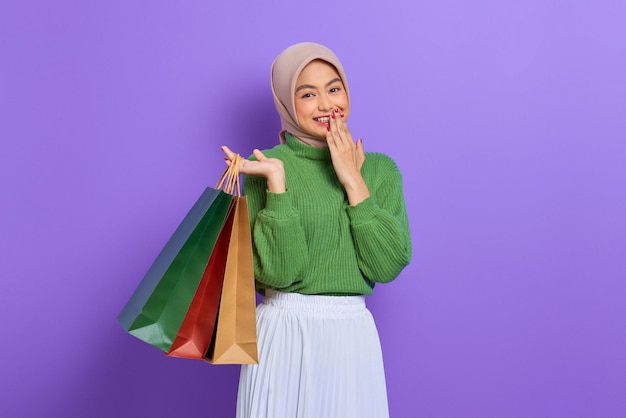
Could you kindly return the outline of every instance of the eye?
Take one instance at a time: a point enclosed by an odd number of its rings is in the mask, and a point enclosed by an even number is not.
[[[339,87],[332,87],[329,91],[329,93],[336,93],[340,91],[342,89]]]
[[[314,96],[314,94],[309,92],[310,93],[305,93],[300,97],[304,99],[306,98],[310,98]]]

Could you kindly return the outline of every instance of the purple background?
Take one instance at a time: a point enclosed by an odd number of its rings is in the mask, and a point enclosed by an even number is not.
[[[115,318],[174,229],[206,185],[212,186],[223,168],[219,146],[226,143],[246,156],[255,147],[272,147],[279,127],[269,91],[269,68],[274,57],[291,43],[309,40],[327,44],[341,57],[349,77],[353,106],[350,124],[354,136],[363,136],[365,148],[390,154],[403,171],[414,246],[413,262],[394,283],[378,287],[368,302],[378,324],[386,361],[391,417],[626,417],[626,3],[604,0],[463,1],[459,0],[388,1],[369,6],[358,0],[337,2],[135,1],[90,2],[61,0],[0,2],[0,159],[1,210],[0,227],[1,415],[9,417],[233,417],[239,368],[170,358],[122,331]]]

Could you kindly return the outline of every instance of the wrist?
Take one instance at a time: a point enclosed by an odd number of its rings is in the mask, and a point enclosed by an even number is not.
[[[355,206],[359,203],[371,196],[365,182],[362,177],[359,179],[354,179],[353,181],[347,182],[344,185],[347,195],[349,204],[352,206]]]
[[[285,177],[284,170],[280,169],[282,170],[277,170],[270,173],[268,175],[266,178],[267,182],[267,188],[269,192],[276,193],[284,193],[286,190],[286,181]]]

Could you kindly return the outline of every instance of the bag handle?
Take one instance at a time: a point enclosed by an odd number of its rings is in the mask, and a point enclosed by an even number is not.
[[[241,190],[239,177],[239,164],[242,158],[239,154],[235,154],[231,161],[230,165],[226,169],[222,174],[215,188],[218,189],[222,189],[226,193],[239,197],[241,196]]]

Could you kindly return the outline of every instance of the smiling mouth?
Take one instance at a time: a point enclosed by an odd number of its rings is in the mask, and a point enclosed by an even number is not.
[[[324,124],[328,124],[330,121],[330,116],[328,115],[324,116],[322,116],[314,118],[313,119],[318,122]]]

